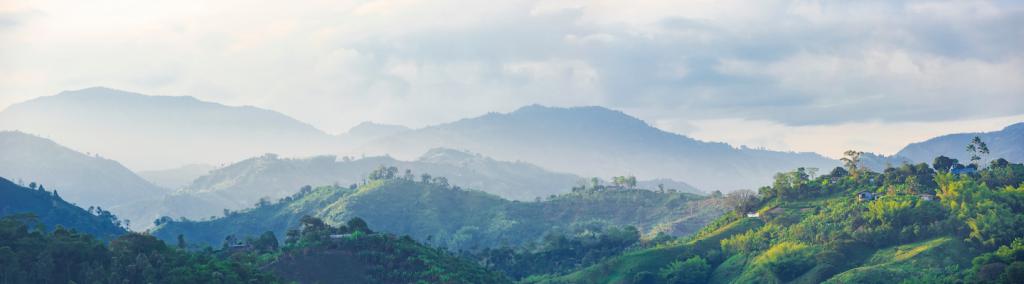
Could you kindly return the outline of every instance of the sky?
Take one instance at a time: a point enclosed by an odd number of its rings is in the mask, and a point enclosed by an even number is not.
[[[156,95],[186,95],[230,105],[250,105],[279,111],[334,134],[365,121],[420,127],[493,112],[506,112],[531,103],[558,106],[598,105],[624,111],[663,129],[704,140],[780,150],[812,151],[836,158],[845,148],[892,154],[908,143],[951,132],[996,130],[1024,119],[1024,1],[512,1],[232,1],[98,1],[0,0],[0,108],[25,100],[69,90],[100,86]]]

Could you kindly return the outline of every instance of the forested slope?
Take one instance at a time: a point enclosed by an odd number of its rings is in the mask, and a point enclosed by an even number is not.
[[[757,195],[735,205],[734,210],[709,225],[696,235],[653,248],[629,252],[567,275],[554,277],[547,276],[530,278],[528,282],[555,283],[943,283],[971,282],[992,283],[1022,283],[1024,273],[1024,166],[998,159],[980,171],[957,174],[933,170],[949,167],[920,164],[889,168],[878,174],[857,166],[856,160],[825,175],[813,177],[803,169],[777,175],[773,184],[760,189]]]

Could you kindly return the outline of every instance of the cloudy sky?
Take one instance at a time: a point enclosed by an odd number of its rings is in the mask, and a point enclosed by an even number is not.
[[[702,139],[783,150],[814,151],[833,157],[850,148],[891,154],[909,142],[948,132],[995,130],[1024,117],[1024,1],[507,1],[102,1],[0,0],[0,108],[35,97],[97,85],[150,94],[186,95],[231,105],[251,105],[277,110],[336,134],[364,120],[418,127],[496,111],[505,112],[532,103],[559,106],[599,105],[622,110],[664,129]]]

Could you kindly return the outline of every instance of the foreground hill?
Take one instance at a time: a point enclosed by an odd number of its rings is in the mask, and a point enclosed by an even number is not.
[[[100,211],[95,215],[91,212],[64,201],[56,192],[47,191],[43,189],[23,187],[3,178],[0,178],[0,216],[20,215],[24,216],[31,215],[47,228],[51,230],[59,225],[66,228],[93,235],[101,239],[109,240],[126,232],[120,225],[118,220],[110,212]]]
[[[50,230],[36,230],[40,224],[32,220],[14,216],[0,217],[0,282],[6,283],[283,283],[258,266],[255,258],[233,257],[208,250],[194,253],[171,247],[149,235],[134,233],[128,233],[106,241],[97,240],[96,236],[72,229],[60,227]]]
[[[357,216],[374,225],[374,230],[401,235],[410,235],[415,239],[456,250],[503,246],[515,246],[536,241],[546,234],[567,230],[573,225],[589,222],[606,226],[634,226],[646,233],[665,232],[677,235],[688,234],[723,211],[719,201],[690,194],[604,187],[581,189],[540,202],[509,201],[480,191],[466,190],[450,185],[441,177],[427,182],[394,178],[375,180],[356,188],[329,186],[313,189],[307,188],[277,203],[269,203],[210,221],[188,222],[163,220],[153,234],[164,239],[172,239],[180,233],[198,242],[217,244],[227,235],[256,235],[268,230],[282,235],[287,228],[296,226],[303,215],[319,217],[330,223],[337,224]]]
[[[302,159],[282,158],[271,154],[249,159],[212,171],[208,174],[198,178],[175,194],[166,198],[164,204],[143,206],[147,208],[166,208],[171,210],[158,212],[164,215],[177,217],[200,218],[221,214],[223,209],[236,210],[250,207],[261,199],[276,200],[290,195],[304,185],[316,185],[335,184],[343,186],[364,182],[366,175],[382,165],[408,169],[419,179],[421,174],[428,174],[447,177],[450,183],[485,191],[503,198],[524,201],[564,193],[584,179],[574,175],[549,171],[527,163],[499,161],[476,154],[444,148],[436,148],[428,151],[415,161],[405,161],[397,160],[387,156],[352,159],[347,157],[323,156]],[[640,185],[655,189],[659,183],[668,188],[692,192],[698,191],[685,183],[669,180],[639,181]],[[172,210],[179,205],[187,206],[188,210]]]
[[[605,177],[626,173],[647,177],[659,177],[685,181],[705,190],[718,190],[727,191],[742,188],[752,188],[770,181],[769,177],[775,173],[798,167],[830,168],[839,164],[835,161],[812,153],[779,152],[732,147],[724,143],[703,142],[684,136],[663,131],[624,113],[599,107],[556,108],[533,105],[505,114],[492,113],[482,116],[415,130],[405,131],[369,142],[355,153],[391,154],[401,158],[409,158],[435,147],[464,149],[502,160],[519,160],[557,171],[570,172],[585,176]]]
[[[332,226],[314,217],[306,216],[300,220],[300,224],[289,232],[284,247],[266,267],[285,280],[303,283],[512,283],[499,273],[489,271],[477,264],[457,257],[444,250],[423,245],[406,236],[401,238],[391,234],[373,232],[362,219],[354,218],[343,224]],[[274,236],[268,233],[263,236]],[[255,244],[261,243],[256,239]]]
[[[12,105],[0,113],[0,129],[19,130],[49,137],[75,149],[102,154],[124,163],[132,169],[162,169],[197,163],[219,164],[228,161],[235,161],[269,152],[297,155],[310,155],[333,152],[335,138],[311,126],[276,112],[252,107],[236,107],[201,101],[192,97],[152,96],[105,88],[98,87],[62,92],[56,95],[38,98]]]
[[[116,161],[93,156],[89,156],[62,146],[50,140],[19,132],[0,132],[0,176],[12,179],[43,184],[45,188],[58,191],[64,199],[82,206],[99,206],[115,212],[123,218],[139,221],[138,216],[123,213],[118,209],[127,204],[160,196],[166,193],[164,189],[156,186],[139,177]],[[145,222],[151,219],[140,221]]]
[[[991,151],[989,157],[1000,157],[1013,162],[1024,162],[1024,123],[1016,123],[998,131],[979,133],[964,133],[952,134],[936,137],[925,141],[909,144],[895,155],[906,157],[917,162],[931,162],[933,158],[942,155],[963,161],[969,161],[969,156],[964,147],[976,136],[981,138],[988,146]]]
[[[943,172],[935,173],[928,164],[906,165],[876,173],[862,170],[848,171],[839,168],[826,175],[811,179],[802,169],[777,175],[772,186],[762,188],[758,196],[737,204],[736,209],[707,226],[694,236],[656,247],[628,252],[570,274],[556,277],[538,276],[526,282],[553,283],[1006,283],[1021,283],[1024,279],[1024,180],[1024,164],[1001,163],[995,163],[976,174],[955,175]]]

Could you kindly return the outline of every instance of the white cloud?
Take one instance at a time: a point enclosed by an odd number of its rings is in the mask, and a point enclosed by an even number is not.
[[[494,111],[508,111],[525,104],[574,105],[596,104],[628,111],[647,120],[665,122],[692,131],[691,121],[760,121],[785,127],[826,127],[866,123],[891,124],[982,119],[1024,114],[1024,66],[1024,5],[1010,1],[642,1],[424,1],[402,0],[368,1],[261,1],[258,5],[248,1],[75,1],[43,0],[0,6],[0,104],[0,108],[32,97],[98,85],[153,94],[188,95],[229,104],[249,104],[278,110],[334,133],[365,120],[421,126]],[[797,143],[782,143],[764,137],[760,145],[791,148]],[[737,123],[740,132],[759,133],[758,126]]]

